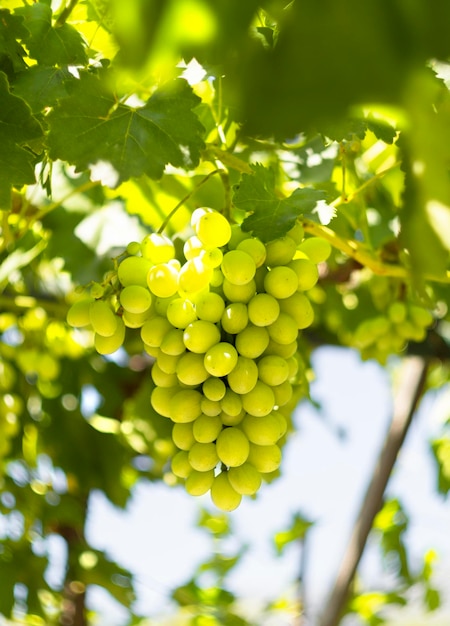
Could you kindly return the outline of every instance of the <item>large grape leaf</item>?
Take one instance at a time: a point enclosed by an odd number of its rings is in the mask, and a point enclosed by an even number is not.
[[[60,98],[67,97],[69,94],[67,90],[69,83],[77,79],[65,68],[51,67],[43,67],[36,65],[24,71],[18,72],[15,77],[14,84],[14,93],[18,96],[22,97],[29,105],[33,113],[38,113],[47,107],[54,106]]]
[[[31,34],[27,42],[27,46],[30,57],[37,60],[41,65],[83,65],[87,62],[86,45],[81,35],[75,28],[68,24],[64,24],[56,27],[52,25],[52,10],[46,3],[35,3],[16,9],[15,13],[24,18],[24,24]]]
[[[143,106],[133,107],[118,102],[105,79],[89,74],[82,74],[79,80],[74,83],[71,96],[62,100],[49,116],[50,130],[48,139],[51,159],[60,158],[76,166],[77,170],[81,171],[98,162],[106,162],[112,165],[117,174],[116,183],[146,174],[156,180],[162,176],[166,163],[189,169],[197,166],[204,143],[202,137],[205,130],[192,110],[200,101],[185,81],[180,79],[158,89]]]
[[[11,187],[35,182],[34,168],[35,156],[25,146],[42,136],[43,132],[39,122],[33,117],[27,104],[22,99],[10,93],[6,75],[0,71],[0,128],[2,140],[0,144],[0,209],[8,208],[11,202]]]
[[[310,188],[304,188],[296,189],[289,197],[281,198],[276,194],[274,172],[258,164],[253,166],[254,174],[243,174],[241,181],[235,188],[233,202],[236,207],[250,214],[242,223],[243,230],[251,232],[263,241],[268,241],[284,235],[289,229],[293,227],[297,218],[301,215],[312,212],[318,202],[326,197],[323,191]]]
[[[27,30],[23,25],[23,17],[12,15],[8,10],[0,9],[0,68],[7,72],[11,70],[16,71],[23,70],[26,66],[23,57],[27,55],[19,40],[25,39],[29,34]]]

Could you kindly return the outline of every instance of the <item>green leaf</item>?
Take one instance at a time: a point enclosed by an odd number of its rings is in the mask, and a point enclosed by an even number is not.
[[[293,517],[291,526],[287,530],[278,532],[274,536],[275,547],[278,555],[281,555],[287,545],[295,541],[302,541],[304,540],[309,529],[314,523],[299,514],[295,514]]]
[[[38,113],[42,111],[47,107],[54,106],[58,100],[69,95],[67,90],[68,84],[76,79],[67,69],[42,67],[35,65],[17,74],[14,81],[14,92],[28,103],[33,113]]]
[[[442,494],[446,495],[450,490],[450,438],[447,434],[442,437],[431,441],[431,449],[437,466],[438,474],[438,491]]]
[[[235,207],[251,214],[243,220],[242,228],[258,237],[263,241],[268,241],[284,235],[293,227],[297,218],[305,213],[312,212],[318,201],[325,198],[324,192],[309,188],[296,189],[289,198],[280,198],[276,193],[274,172],[259,164],[254,166],[254,174],[243,174],[241,181],[235,188],[233,199]]]
[[[140,177],[143,173],[157,180],[161,177],[167,164],[188,169],[195,167],[198,163],[203,145],[203,128],[192,109],[199,103],[199,99],[184,80],[177,80],[157,90],[143,106],[133,107],[118,103],[106,80],[101,80],[97,76],[82,74],[80,79],[74,83],[71,96],[61,101],[49,116],[50,132],[48,139],[51,159],[64,159],[75,166],[79,172],[95,163],[102,162],[110,163],[116,173],[115,185],[132,177]]]
[[[23,25],[23,17],[12,15],[8,10],[0,9],[0,68],[9,74],[8,70],[19,71],[27,67],[22,57],[26,56],[26,52],[17,40],[26,39],[29,34],[27,30]]]
[[[66,23],[57,27],[52,26],[52,12],[49,6],[41,2],[16,9],[16,13],[24,18],[24,23],[31,35],[27,43],[29,55],[43,65],[83,65],[87,63],[86,46],[80,33],[73,27]]]

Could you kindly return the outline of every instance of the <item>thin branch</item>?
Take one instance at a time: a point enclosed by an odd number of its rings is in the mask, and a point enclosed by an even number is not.
[[[67,20],[77,4],[79,0],[69,0],[64,8],[59,15],[54,24],[55,28],[62,26]]]
[[[404,360],[402,371],[402,378],[394,400],[393,417],[371,479],[366,492],[358,517],[356,521],[331,593],[319,622],[320,626],[338,626],[347,601],[350,594],[350,589],[376,515],[381,508],[385,490],[399,452],[403,444],[425,384],[428,366],[428,361],[419,357],[410,357]]]

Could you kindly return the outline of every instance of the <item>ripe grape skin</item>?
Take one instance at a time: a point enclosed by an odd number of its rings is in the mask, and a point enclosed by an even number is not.
[[[219,435],[223,427],[222,422],[219,416],[209,416],[201,414],[193,423],[193,435],[196,441],[200,443],[211,443],[215,441]]]
[[[208,293],[200,294],[195,300],[195,308],[197,316],[200,320],[216,323],[221,320],[225,307],[225,303],[223,299],[219,294],[212,292],[206,292]]]
[[[202,384],[210,376],[204,366],[204,359],[203,355],[190,352],[184,353],[186,354],[181,355],[177,363],[176,374],[180,382],[186,385],[194,385],[196,386]]]
[[[176,446],[181,450],[188,451],[196,441],[193,434],[193,426],[195,422],[181,423],[174,423],[172,431],[172,439]]]
[[[274,411],[268,414],[269,415],[259,417],[248,415],[242,420],[240,426],[250,442],[259,445],[271,445],[277,443],[284,433],[283,428],[283,423],[277,417]]]
[[[120,294],[119,299],[123,309],[130,313],[137,314],[145,313],[150,307],[152,303],[152,298],[150,292],[144,287],[137,285],[128,285],[130,286],[124,287]]]
[[[175,250],[174,245],[171,239],[161,233],[151,233],[145,237],[141,243],[141,251],[144,258],[149,260],[154,264],[167,262],[173,258],[175,254]]]
[[[269,473],[275,471],[280,466],[281,460],[281,451],[278,445],[274,444],[265,446],[250,443],[248,462],[252,464],[260,473]]]
[[[261,485],[262,481],[261,475],[255,467],[246,461],[246,462],[239,466],[229,468],[228,473],[229,482],[236,491],[242,495],[253,495],[258,491]]]
[[[255,262],[251,256],[242,250],[231,250],[224,255],[221,267],[224,276],[231,284],[241,286],[249,283],[254,277],[256,270],[256,266]]]
[[[310,237],[303,240],[303,242],[298,246],[298,250],[306,254],[306,255],[313,263],[317,264],[327,260],[331,253],[332,248],[329,242],[319,237]]]
[[[223,293],[227,299],[232,303],[242,303],[246,304],[252,299],[256,292],[256,282],[252,279],[247,283],[243,285],[238,285],[231,283],[228,279],[224,278],[221,286]]]
[[[253,259],[257,268],[263,265],[266,257],[266,248],[264,244],[258,239],[254,237],[248,237],[250,238],[243,239],[236,247],[237,250],[243,251],[250,255]]]
[[[216,401],[220,401],[224,396],[226,391],[226,387],[224,382],[219,378],[211,377],[204,382],[202,388],[203,393],[208,400]]]
[[[201,415],[201,394],[197,390],[189,389],[182,389],[173,395],[169,403],[171,421],[182,423],[192,421]]]
[[[239,394],[247,393],[253,389],[258,378],[258,367],[253,359],[245,358],[247,357],[238,356],[237,364],[228,375],[227,378],[228,384],[231,390]]]
[[[228,478],[227,472],[222,472],[215,477],[210,491],[212,500],[216,507],[224,511],[229,512],[236,509],[241,502],[242,498],[241,494],[237,493],[231,485]]]
[[[270,338],[274,341],[283,345],[295,342],[298,336],[298,329],[296,321],[288,314],[281,311],[277,319],[267,327]]]
[[[180,478],[187,478],[192,471],[192,467],[189,461],[188,451],[183,450],[179,450],[173,457],[171,461],[171,469],[174,475]]]
[[[151,404],[155,411],[160,415],[165,417],[170,418],[170,402],[174,394],[179,391],[179,387],[178,386],[170,388],[155,387],[151,394]]]
[[[86,297],[79,300],[72,304],[68,311],[66,319],[67,319],[67,323],[71,326],[79,328],[80,327],[84,327],[90,325],[90,318],[89,313],[90,305],[94,302],[94,298],[90,297]]]
[[[181,293],[192,294],[196,293],[207,287],[209,285],[212,275],[212,269],[204,265],[199,257],[195,257],[195,258],[188,260],[181,268],[178,275],[178,289]]]
[[[248,324],[248,317],[247,306],[243,303],[235,302],[227,305],[221,317],[221,325],[224,331],[230,334],[237,334],[246,328]]]
[[[204,364],[207,371],[213,376],[221,377],[229,374],[236,364],[238,355],[234,346],[227,342],[219,342],[210,348],[206,353],[204,359]]]
[[[185,488],[188,493],[193,496],[199,496],[203,495],[209,491],[213,483],[214,479],[214,470],[212,469],[210,470],[201,472],[197,470],[192,470],[186,479],[185,484]]]
[[[173,327],[167,319],[161,316],[155,316],[145,322],[141,328],[140,334],[142,340],[146,345],[154,347],[160,347],[166,335]]]
[[[169,374],[163,371],[160,367],[157,361],[155,361],[152,366],[151,370],[151,374],[153,382],[159,387],[175,387],[178,383],[178,379],[176,373]]]
[[[249,324],[245,329],[236,335],[235,344],[237,350],[241,356],[254,359],[263,354],[269,344],[270,337],[266,327],[259,327]]]
[[[189,462],[193,469],[200,471],[208,471],[214,469],[219,461],[216,449],[216,445],[213,443],[205,443],[195,442],[188,453]]]
[[[150,268],[147,277],[147,284],[150,291],[156,296],[162,298],[168,298],[175,295],[178,289],[178,272],[173,265],[166,263],[160,263]]]
[[[114,353],[121,347],[124,341],[125,337],[125,326],[121,318],[117,318],[117,326],[116,330],[112,335],[105,337],[96,333],[94,337],[94,344],[95,348],[99,354],[105,355]]]
[[[270,267],[281,265],[281,266],[285,266],[293,259],[297,246],[296,242],[290,236],[284,236],[266,243],[266,255],[265,264]]]
[[[90,304],[89,312],[90,322],[95,332],[104,337],[111,337],[117,330],[118,322],[118,318],[114,313],[109,305],[104,300],[96,300]]]
[[[278,318],[280,311],[280,306],[277,300],[272,295],[265,293],[258,293],[248,302],[248,314],[250,322],[256,326],[264,327],[270,325]]]
[[[230,416],[238,416],[242,411],[242,400],[240,395],[229,388],[227,388],[223,398],[220,402],[222,411],[223,411]]]
[[[286,266],[290,268],[297,274],[298,284],[298,291],[305,291],[310,289],[317,283],[319,276],[317,267],[309,258],[295,258]]]
[[[183,339],[183,330],[175,328],[171,328],[164,336],[161,343],[159,347],[165,354],[177,356],[183,354],[186,349]]]
[[[231,227],[227,219],[221,214],[215,211],[207,211],[198,217],[198,219],[194,218],[194,229],[197,236],[206,248],[218,248],[224,246],[229,242],[231,235]]]
[[[235,415],[231,415],[222,410],[220,416],[222,423],[226,426],[235,426],[241,423],[246,414],[243,408],[241,411]]]
[[[258,380],[251,391],[242,395],[242,404],[245,411],[251,415],[258,416],[263,416],[269,414],[273,409],[275,405],[275,397],[272,388],[261,381]]]
[[[134,285],[138,285],[143,287],[147,287],[147,276],[152,264],[149,260],[142,257],[131,256],[124,259],[118,266],[117,275],[119,280],[123,287]]]
[[[220,414],[222,409],[221,410],[221,405],[220,401],[215,401],[211,400],[204,396],[201,403],[201,408],[203,413],[208,416],[216,416]]]
[[[277,355],[265,355],[257,362],[258,376],[263,382],[271,386],[279,385],[289,378],[289,366],[286,360]]]
[[[221,462],[230,467],[236,467],[243,464],[247,459],[249,452],[249,440],[242,430],[236,427],[232,426],[222,430],[217,438],[216,445],[217,454]]]
[[[197,319],[194,305],[190,300],[183,298],[176,298],[168,305],[167,312],[167,318],[172,325],[177,328],[184,329],[191,323]]]
[[[192,352],[202,354],[206,352],[220,341],[220,332],[217,326],[213,323],[202,320],[197,320],[188,325],[184,330],[183,339],[186,348]]]
[[[273,296],[277,299],[284,299],[294,294],[298,288],[298,277],[294,270],[286,266],[276,266],[265,276],[264,283],[265,291]]]

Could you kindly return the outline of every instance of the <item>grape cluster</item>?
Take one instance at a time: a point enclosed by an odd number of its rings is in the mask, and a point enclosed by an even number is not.
[[[318,281],[317,264],[329,254],[329,248],[316,238],[303,239],[303,230],[298,224],[284,236],[265,243],[243,231],[214,209],[200,208],[193,212],[191,222],[192,234],[183,245],[183,263],[176,259],[174,243],[163,234],[151,233],[141,243],[133,242],[127,247],[127,255],[117,266],[118,289],[110,296],[103,289],[75,303],[68,312],[68,322],[75,327],[90,326],[94,331],[96,350],[102,354],[112,353],[123,344],[126,327],[139,328],[145,351],[153,357],[152,376],[155,387],[150,398],[155,412],[173,421],[172,438],[178,450],[171,459],[172,474],[185,481],[185,488],[191,495],[203,495],[210,490],[212,500],[219,509],[231,511],[239,505],[243,495],[255,495],[265,477],[277,470],[281,461],[280,442],[287,430],[287,422],[281,410],[292,398],[293,384],[301,367],[297,340],[299,331],[313,324],[314,313],[306,292]]]

